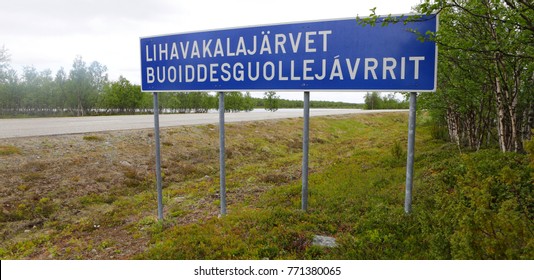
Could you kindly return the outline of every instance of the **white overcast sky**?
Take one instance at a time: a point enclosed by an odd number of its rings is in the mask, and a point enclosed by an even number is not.
[[[23,66],[32,66],[39,70],[51,69],[54,75],[62,66],[68,74],[75,56],[79,55],[88,63],[95,61],[107,66],[110,80],[116,80],[121,75],[136,84],[140,84],[140,61],[139,38],[147,36],[246,26],[340,18],[346,18],[369,15],[371,8],[376,7],[376,12],[380,15],[409,13],[421,0],[263,0],[259,1],[245,0],[0,0],[0,46],[5,46],[11,56],[11,66],[20,73]],[[362,102],[364,93],[335,92],[331,93],[312,93],[311,100],[325,100],[355,102]],[[281,93],[282,98],[295,99],[302,99],[301,93]]]

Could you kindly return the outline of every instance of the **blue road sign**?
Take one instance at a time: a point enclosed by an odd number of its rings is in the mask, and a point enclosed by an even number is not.
[[[429,15],[412,22],[371,26],[362,26],[355,18],[347,19],[262,26],[147,37],[140,40],[141,58],[142,90],[151,92],[164,91],[220,91],[243,90],[290,90],[307,91],[311,90],[332,91],[435,91],[436,84],[437,54],[436,44],[428,40],[419,40],[418,35],[437,31],[437,16]]]

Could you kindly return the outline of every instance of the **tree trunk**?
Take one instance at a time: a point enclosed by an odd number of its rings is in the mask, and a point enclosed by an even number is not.
[[[518,102],[518,94],[520,89],[519,76],[520,71],[516,68],[513,72],[508,70],[514,68],[512,60],[505,60],[504,54],[498,50],[493,53],[493,59],[495,70],[495,75],[494,79],[495,93],[497,102],[498,132],[499,145],[502,152],[514,151],[519,152],[523,149],[518,127],[518,122],[516,110]],[[489,1],[484,3],[487,7],[488,16],[486,20],[487,26],[491,34],[493,41],[498,45],[501,41],[497,31],[497,25],[492,19],[491,14],[492,8]]]
[[[450,138],[451,141],[457,144],[458,148],[460,148],[459,124],[459,119],[455,110],[451,108],[447,108],[447,112],[446,119],[448,130]]]
[[[522,120],[523,120],[521,127],[522,136],[522,140],[530,140],[532,137],[532,131],[534,128],[534,104],[531,100],[523,112],[523,116]]]
[[[507,151],[507,143],[505,135],[507,134],[506,131],[507,130],[504,121],[505,123],[505,112],[503,102],[503,98],[501,92],[501,86],[500,82],[499,77],[495,76],[495,90],[497,109],[497,121],[498,137],[500,150],[504,152]]]
[[[78,101],[77,112],[77,116],[84,116],[84,112],[82,102],[81,97],[82,96],[78,95]]]

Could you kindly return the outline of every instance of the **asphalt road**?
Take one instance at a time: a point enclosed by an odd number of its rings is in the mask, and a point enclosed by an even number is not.
[[[154,126],[154,119],[153,115],[130,115],[128,116],[104,116],[82,117],[42,118],[16,119],[0,119],[0,139],[22,137],[53,135],[71,134],[106,131],[153,128]],[[225,123],[301,117],[303,117],[303,109],[282,109],[275,112],[270,112],[263,110],[255,110],[251,112],[225,113]],[[205,114],[160,114],[160,127],[168,127],[185,125],[218,124],[219,120],[219,115],[216,111]],[[371,111],[351,109],[313,109],[309,112],[311,117],[318,116],[348,114],[358,114],[401,111],[407,110],[375,110]]]

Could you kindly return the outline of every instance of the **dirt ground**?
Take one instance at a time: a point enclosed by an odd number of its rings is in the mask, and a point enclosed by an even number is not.
[[[153,129],[37,137],[0,139],[0,259],[131,259],[150,246],[152,237],[159,227],[197,222],[218,216],[218,163],[218,128],[212,125],[167,128],[161,129],[161,142],[165,216],[173,218],[157,224],[157,204],[155,186],[155,154]],[[231,178],[227,179],[228,191],[228,201],[242,201],[248,197],[253,199],[270,186],[291,181],[299,178],[300,150],[302,146],[300,131],[294,129],[301,119],[252,122],[228,125],[226,141],[227,171],[231,171],[245,165],[260,178],[239,178],[250,182],[245,189],[237,191],[236,184]],[[259,171],[265,163],[265,157],[272,157],[277,154],[285,155],[295,153],[295,164],[283,170],[275,170],[270,173]],[[283,152],[277,151],[276,144],[284,148]]]
[[[153,130],[131,130],[100,133],[5,139],[0,139],[0,148],[3,152],[0,156],[0,202],[1,208],[0,225],[2,258],[59,259],[129,259],[145,249],[149,242],[149,234],[139,234],[138,228],[154,226],[156,204],[151,208],[142,206],[148,204],[131,200],[153,199],[155,155]],[[162,152],[173,150],[165,158],[162,163],[164,172],[174,165],[176,157],[182,158],[182,167],[198,153],[193,147],[204,146],[213,147],[209,152],[213,158],[212,163],[216,165],[217,157],[216,142],[212,143],[218,131],[212,126],[188,127],[162,130]],[[198,213],[217,212],[216,207],[209,207]],[[171,173],[174,177],[187,174],[183,171],[177,174]],[[144,221],[139,222],[140,217],[146,217]],[[194,219],[190,216],[183,219]]]
[[[131,235],[122,227],[102,227],[95,221],[92,227],[102,233],[98,235],[86,234],[81,224],[92,221],[86,221],[90,210],[84,204],[82,198],[97,194],[117,192],[119,195],[128,178],[124,176],[125,172],[135,172],[137,176],[148,176],[152,165],[150,135],[149,131],[124,131],[86,135],[71,135],[7,139],[0,140],[0,146],[10,146],[18,148],[14,154],[0,156],[0,200],[2,208],[2,216],[1,241],[14,243],[19,240],[43,239],[55,244],[62,240],[46,240],[50,238],[60,238],[67,242],[74,242],[99,244],[101,240],[86,240],[90,238],[112,239],[117,248],[132,248],[117,254],[112,252],[113,247],[107,250],[92,249],[86,252],[80,245],[80,250],[74,254],[64,252],[34,251],[27,257],[41,259],[62,257],[95,258],[128,258],[142,249],[146,240],[132,240]],[[58,236],[57,232],[64,232],[67,226],[73,226],[72,234]],[[127,246],[135,241],[136,246]]]

